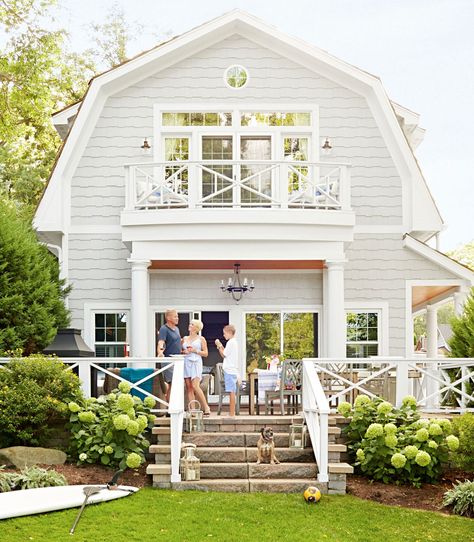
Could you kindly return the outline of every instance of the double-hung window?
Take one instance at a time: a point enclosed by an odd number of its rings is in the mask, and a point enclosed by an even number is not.
[[[128,314],[125,312],[107,312],[95,312],[94,317],[94,344],[95,352],[97,357],[127,357],[127,326]]]
[[[347,358],[366,358],[379,355],[380,343],[380,312],[371,310],[357,311],[346,311],[346,354]]]

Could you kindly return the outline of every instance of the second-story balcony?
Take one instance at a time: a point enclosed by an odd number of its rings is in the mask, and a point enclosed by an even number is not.
[[[178,161],[154,163],[132,164],[126,166],[126,202],[125,211],[159,211],[165,209],[195,209],[212,208],[231,209],[259,208],[263,213],[265,209],[299,209],[333,211],[350,211],[351,207],[349,165],[339,163],[290,161],[216,160],[205,161]]]

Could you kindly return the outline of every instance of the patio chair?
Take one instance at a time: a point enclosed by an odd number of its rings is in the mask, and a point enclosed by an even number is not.
[[[288,409],[293,415],[299,412],[299,398],[302,398],[302,364],[301,360],[284,360],[282,367],[280,385],[280,389],[273,391],[266,390],[265,395],[265,411],[268,415],[270,410],[273,415],[274,402],[277,398],[279,401],[281,414],[285,416],[285,398],[288,404]]]
[[[217,415],[221,415],[223,399],[225,395],[229,395],[229,392],[225,391],[223,364],[218,362],[215,367],[216,381],[216,390],[219,397]],[[249,395],[249,387],[247,381],[242,381],[241,382],[239,378],[237,389],[236,398],[236,415],[240,415],[241,395]]]

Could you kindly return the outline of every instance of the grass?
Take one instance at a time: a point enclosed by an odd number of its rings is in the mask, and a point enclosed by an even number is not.
[[[322,501],[315,505],[306,504],[301,495],[269,494],[239,494],[167,491],[146,488],[127,498],[86,508],[73,537],[68,534],[78,509],[0,521],[0,538],[2,542],[29,541],[59,542],[69,539],[79,542],[156,541],[174,541],[185,542],[209,540],[230,542],[251,541],[303,541],[309,539],[321,541],[354,542],[402,542],[460,540],[467,542],[474,542],[474,521],[459,517],[382,505],[350,496],[323,496]]]

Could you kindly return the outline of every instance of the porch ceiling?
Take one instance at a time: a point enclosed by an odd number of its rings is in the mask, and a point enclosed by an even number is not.
[[[188,261],[172,260],[153,260],[149,269],[162,269],[167,270],[174,269],[197,270],[195,269],[210,270],[232,269],[235,263],[240,263],[242,270],[269,269],[323,269],[324,261],[320,260],[192,260]]]
[[[453,292],[454,286],[414,286],[412,290],[412,308],[428,303],[432,299],[439,298],[445,294]]]

